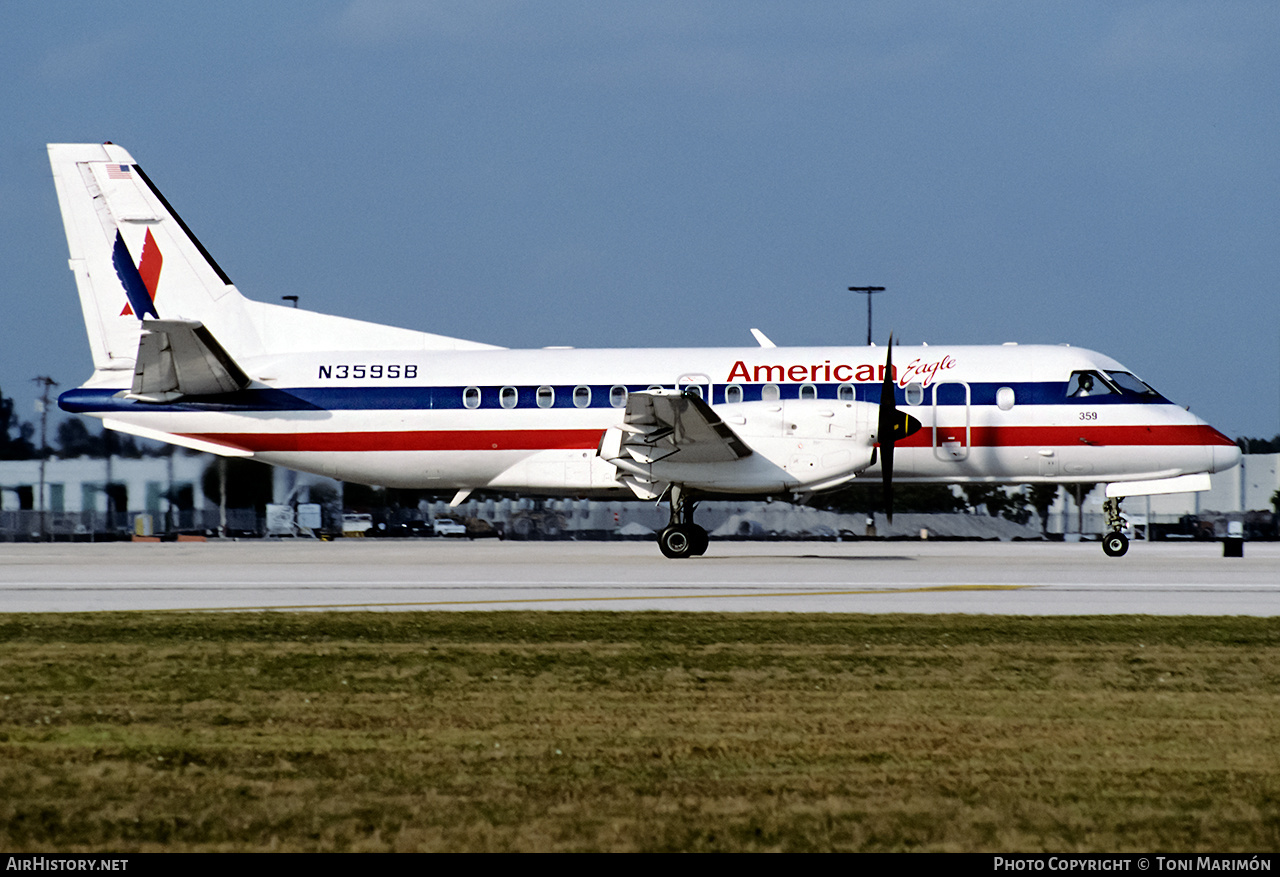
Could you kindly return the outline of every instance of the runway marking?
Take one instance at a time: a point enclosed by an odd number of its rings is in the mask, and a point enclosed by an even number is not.
[[[632,581],[616,584],[590,579],[531,581],[517,583],[508,580],[444,580],[419,582],[399,580],[362,581],[342,580],[312,580],[302,581],[256,580],[186,581],[179,583],[157,582],[113,582],[91,585],[78,581],[0,581],[0,594],[54,590],[60,593],[87,592],[163,591],[184,592],[207,588],[231,590],[254,588],[276,591],[351,590],[465,590],[478,587],[492,587],[509,590],[526,590],[540,588],[595,588],[611,590],[645,588],[670,589],[693,588],[778,588],[777,581],[746,582],[740,581],[694,580]],[[1213,583],[1209,582],[1119,581],[1049,581],[1032,584],[989,583],[985,584],[955,583],[948,585],[935,582],[898,580],[892,584],[899,589],[985,588],[989,587],[1085,590],[1146,589],[1175,592],[1186,591],[1279,592],[1275,585],[1252,582]],[[887,590],[890,582],[865,582],[864,587],[876,587],[877,592]],[[849,590],[835,593],[863,593]],[[791,594],[804,594],[809,592],[795,591]]]
[[[910,588],[818,591],[800,591],[761,593],[605,596],[447,601],[402,602],[377,602],[365,603],[220,607],[198,607],[180,609],[114,610],[140,612],[208,612],[372,608],[387,608],[513,604],[529,604],[655,600],[715,599],[739,598],[905,594],[933,592],[1004,591],[1035,589],[1033,585],[951,585],[930,587]]]
[[[616,584],[591,578],[545,580],[528,579],[517,583],[509,579],[493,580],[468,579],[430,580],[395,580],[311,579],[292,581],[276,579],[266,580],[236,580],[132,581],[107,582],[95,585],[85,585],[83,581],[57,580],[46,581],[30,580],[0,581],[0,591],[57,587],[69,590],[120,590],[127,589],[150,590],[229,587],[264,587],[276,589],[354,588],[414,588],[425,589],[449,587],[505,587],[519,589],[535,587],[575,587],[582,586],[605,587],[778,587],[777,581],[707,580],[631,580]],[[944,586],[936,581],[898,581],[897,585],[916,587]],[[985,587],[966,583],[951,583],[945,587]]]

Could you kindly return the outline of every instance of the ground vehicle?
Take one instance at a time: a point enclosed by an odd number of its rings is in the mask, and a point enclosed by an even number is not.
[[[463,524],[447,517],[437,517],[430,523],[435,536],[448,536],[463,537],[467,536],[467,527]]]
[[[366,536],[373,526],[372,515],[365,513],[344,513],[342,530],[344,536]]]

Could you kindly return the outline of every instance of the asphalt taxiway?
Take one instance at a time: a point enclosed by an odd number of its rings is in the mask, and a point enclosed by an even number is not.
[[[1107,558],[1096,543],[854,542],[713,542],[705,557],[674,561],[663,558],[651,542],[474,542],[438,539],[406,541],[375,540],[110,544],[0,544],[0,612],[204,610],[612,610],[965,613],[1024,615],[1117,614],[1280,616],[1280,543],[1247,543],[1244,558],[1225,558],[1219,543],[1135,543],[1125,558]]]

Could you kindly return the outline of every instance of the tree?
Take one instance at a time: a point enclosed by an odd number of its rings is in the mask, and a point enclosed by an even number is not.
[[[32,439],[36,428],[31,424],[20,421],[14,414],[14,400],[0,395],[0,459],[14,460],[35,458],[37,454]]]
[[[1280,433],[1272,439],[1252,438],[1242,437],[1237,439],[1236,443],[1244,452],[1252,454],[1265,454],[1280,453]]]
[[[219,504],[221,498],[219,470],[220,459],[224,459],[227,467],[227,508],[252,508],[262,511],[273,498],[273,475],[271,466],[255,461],[242,458],[215,458],[203,473],[201,484],[203,493],[212,503]]]
[[[1059,489],[1058,485],[1050,483],[1038,483],[1025,486],[1028,505],[1035,510],[1041,521],[1042,535],[1047,533],[1049,509],[1055,500]]]
[[[387,503],[387,492],[385,488],[350,482],[344,482],[343,487],[344,504],[346,508],[364,511],[371,511],[385,507]]]
[[[1077,515],[1076,532],[1083,535],[1083,500],[1099,486],[1095,483],[1076,483],[1069,486],[1069,491],[1073,495],[1075,502]],[[1064,524],[1064,533],[1066,529]]]
[[[101,435],[94,435],[90,433],[84,421],[78,417],[61,421],[56,431],[56,441],[60,456],[67,459],[85,456],[95,458],[104,456],[104,445]]]
[[[143,453],[134,436],[103,428],[98,435],[103,447],[102,457],[108,455],[134,459],[142,457]],[[162,455],[174,446],[162,445]]]
[[[100,428],[96,434],[91,432],[83,419],[77,417],[62,421],[55,432],[59,455],[65,458],[87,457],[101,459],[109,455],[127,458],[138,458],[144,455],[134,436]],[[167,452],[173,446],[161,446],[161,455]]]
[[[1030,519],[1030,511],[1025,502],[1025,495],[1020,491],[1012,493],[1003,485],[983,483],[966,484],[963,489],[970,505],[975,511],[980,507],[985,507],[986,514],[993,517],[1001,517],[1022,524]]]
[[[966,507],[965,500],[954,493],[948,484],[894,484],[894,512],[953,513],[963,511]],[[879,480],[850,485],[815,498],[813,505],[834,511],[859,514],[883,511],[883,491]]]

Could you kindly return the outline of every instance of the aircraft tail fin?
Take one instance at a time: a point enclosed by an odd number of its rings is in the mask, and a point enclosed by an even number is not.
[[[247,365],[257,357],[327,350],[473,350],[500,349],[491,345],[245,299],[131,155],[119,145],[109,144],[49,144],[48,150],[95,368],[93,383],[99,386],[132,386],[138,398],[160,398],[171,394],[194,395],[242,387],[249,378],[236,363]]]
[[[96,372],[134,372],[145,319],[189,320],[206,325],[223,340],[244,341],[256,336],[245,310],[244,302],[234,285],[126,150],[114,144],[49,144],[48,150],[70,252],[70,266],[75,275]]]

